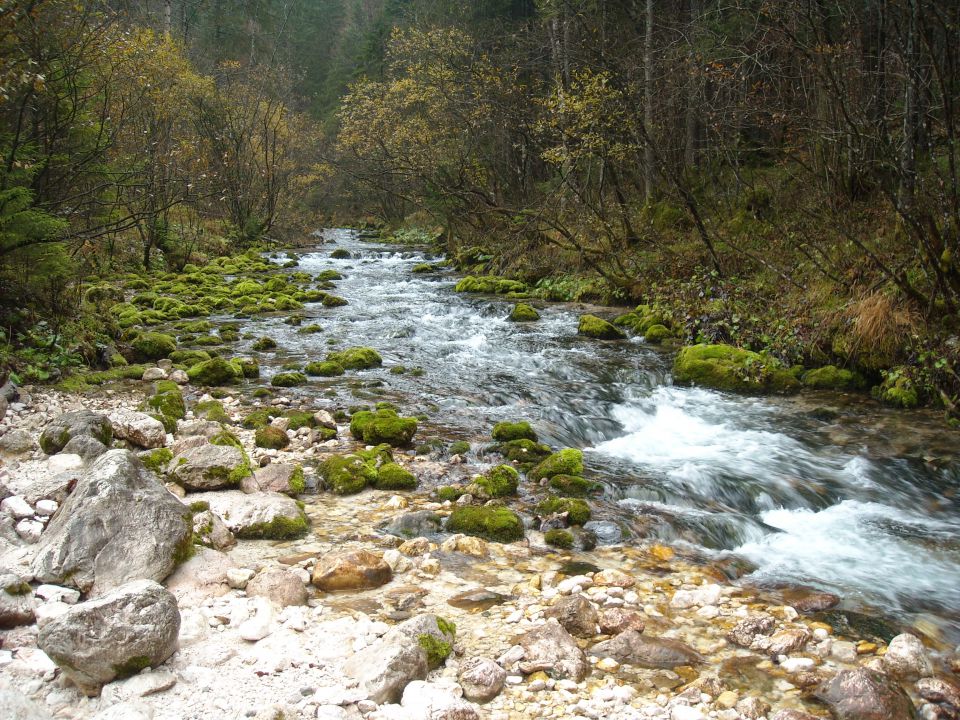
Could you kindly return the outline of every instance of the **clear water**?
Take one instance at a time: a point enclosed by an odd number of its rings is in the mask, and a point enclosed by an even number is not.
[[[820,394],[788,399],[761,399],[672,386],[669,374],[672,354],[639,341],[599,342],[576,336],[577,316],[592,309],[568,304],[545,304],[538,323],[515,324],[506,320],[512,304],[502,299],[455,293],[453,274],[414,275],[410,269],[429,258],[422,253],[365,243],[349,230],[327,231],[327,244],[302,254],[299,270],[314,273],[334,267],[345,275],[334,292],[350,300],[348,306],[331,309],[311,304],[305,313],[325,328],[322,334],[301,336],[278,317],[251,321],[254,333],[274,336],[281,351],[260,356],[267,377],[281,361],[323,359],[332,337],[342,345],[371,345],[384,355],[384,368],[346,378],[323,380],[290,392],[333,397],[347,405],[365,397],[364,383],[400,403],[405,412],[428,412],[430,433],[480,440],[498,420],[528,418],[546,443],[584,448],[588,470],[607,490],[595,514],[625,523],[637,534],[690,545],[709,555],[733,554],[748,559],[756,569],[749,579],[769,583],[800,583],[839,593],[847,604],[907,616],[920,612],[955,630],[960,612],[960,463],[955,456],[960,436],[930,414],[885,411],[863,398]],[[390,366],[423,367],[423,377],[389,374]],[[349,249],[352,259],[332,260],[329,252],[338,247]]]

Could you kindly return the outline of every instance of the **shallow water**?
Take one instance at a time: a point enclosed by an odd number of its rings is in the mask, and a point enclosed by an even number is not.
[[[282,362],[320,360],[331,348],[370,344],[385,357],[382,369],[316,382],[288,393],[335,398],[347,406],[374,398],[395,400],[407,414],[426,412],[430,418],[418,435],[483,441],[495,421],[528,418],[546,443],[584,448],[588,472],[607,487],[594,516],[617,520],[638,534],[685,545],[707,556],[737,555],[756,568],[745,580],[765,584],[800,583],[839,593],[848,607],[865,607],[909,618],[920,613],[954,635],[960,625],[960,525],[958,437],[933,414],[886,411],[863,397],[816,393],[793,398],[752,398],[670,385],[671,353],[636,341],[600,342],[576,336],[578,313],[610,311],[567,304],[544,304],[539,323],[515,324],[506,320],[512,303],[501,299],[453,293],[453,274],[414,275],[411,268],[431,258],[420,252],[362,242],[352,230],[327,231],[327,244],[302,253],[298,270],[315,273],[332,268],[345,274],[334,292],[350,300],[347,306],[330,309],[312,303],[304,313],[325,329],[317,335],[299,335],[279,317],[250,320],[248,330],[277,339],[280,351],[256,354],[246,342],[237,349],[259,357],[268,378]],[[424,368],[423,376],[390,374],[394,365]],[[335,261],[329,252],[340,246],[354,257]]]

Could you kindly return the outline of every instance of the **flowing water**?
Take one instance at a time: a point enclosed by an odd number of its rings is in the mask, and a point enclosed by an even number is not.
[[[395,400],[406,414],[425,412],[430,418],[419,435],[480,440],[499,419],[529,419],[546,443],[584,448],[588,473],[606,486],[594,516],[618,521],[637,535],[678,544],[705,556],[742,558],[751,570],[747,582],[804,584],[838,593],[848,607],[865,607],[907,618],[923,615],[955,636],[960,615],[960,467],[958,435],[932,414],[885,411],[862,397],[818,394],[789,398],[755,398],[671,385],[672,354],[639,341],[603,342],[577,337],[577,315],[592,309],[564,303],[541,306],[541,321],[519,325],[508,321],[509,300],[453,292],[456,277],[448,273],[413,275],[412,268],[430,258],[421,252],[363,242],[352,230],[326,232],[327,243],[302,253],[298,270],[314,273],[333,268],[344,274],[335,291],[351,303],[333,310],[310,304],[305,313],[325,328],[319,335],[300,335],[278,317],[251,321],[254,333],[275,337],[282,351],[260,356],[265,376],[277,371],[280,362],[322,359],[331,343],[375,346],[384,357],[384,368],[336,379],[320,380],[290,393],[329,396],[349,406],[371,398]],[[395,365],[423,368],[423,375],[389,373]],[[345,247],[353,257],[334,261],[330,252]]]

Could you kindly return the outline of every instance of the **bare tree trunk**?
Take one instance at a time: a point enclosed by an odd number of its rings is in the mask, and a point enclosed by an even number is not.
[[[689,0],[689,28],[688,43],[690,47],[688,55],[688,75],[686,89],[684,165],[688,168],[695,166],[697,145],[699,132],[699,120],[697,114],[697,105],[699,85],[696,64],[696,42],[700,10],[700,0]]]
[[[654,113],[653,106],[653,0],[646,0],[646,29],[644,49],[644,123],[646,127],[647,141],[644,154],[644,179],[646,201],[649,205],[653,198],[654,168],[654,152],[651,143],[653,132]]]
[[[172,31],[172,0],[165,0],[164,5],[164,31],[167,37],[170,38]]]
[[[903,143],[901,152],[899,201],[905,207],[911,204],[915,185],[917,130],[917,77],[916,44],[918,13],[917,0],[908,0],[907,5],[908,16],[906,46],[904,59],[906,79],[904,94]]]

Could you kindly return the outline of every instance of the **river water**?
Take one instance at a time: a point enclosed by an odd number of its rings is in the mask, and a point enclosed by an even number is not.
[[[960,458],[960,434],[950,430],[933,414],[888,411],[859,396],[808,394],[793,398],[755,398],[671,385],[672,352],[634,341],[603,342],[576,336],[578,314],[611,311],[570,304],[543,304],[539,323],[514,324],[506,320],[512,304],[504,299],[454,293],[454,274],[413,275],[412,267],[430,259],[425,253],[362,241],[353,230],[326,231],[326,244],[302,253],[298,270],[314,273],[333,268],[345,275],[335,291],[351,304],[333,310],[310,304],[304,313],[325,328],[321,334],[301,335],[277,317],[250,321],[253,333],[275,337],[280,352],[258,355],[245,344],[238,349],[260,357],[267,378],[282,362],[319,360],[333,347],[370,345],[382,354],[385,368],[317,382],[289,392],[336,399],[347,406],[373,398],[395,400],[405,414],[428,414],[418,437],[463,438],[481,444],[495,421],[528,418],[545,443],[583,448],[588,474],[606,486],[593,516],[618,521],[637,537],[660,539],[712,559],[739,558],[752,570],[742,581],[763,585],[802,584],[838,593],[848,608],[886,612],[907,620],[926,619],[955,639],[960,627]],[[423,368],[423,375],[389,373],[395,365]],[[349,250],[352,258],[335,260],[329,256],[336,247]]]

